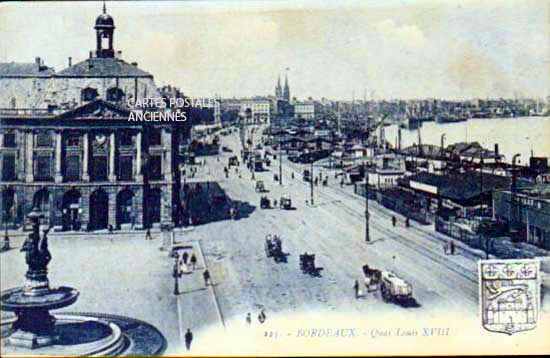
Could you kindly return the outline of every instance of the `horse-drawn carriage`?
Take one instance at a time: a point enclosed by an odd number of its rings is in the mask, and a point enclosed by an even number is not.
[[[281,209],[290,210],[292,207],[292,203],[291,199],[289,195],[282,195],[280,198],[279,204]]]
[[[275,235],[268,234],[266,237],[264,247],[267,257],[273,257],[276,262],[280,262],[285,261],[286,257],[282,250],[282,241],[279,236]]]
[[[368,292],[374,292],[378,290],[380,282],[381,272],[381,271],[376,269],[372,269],[367,265],[362,266],[365,277],[364,282],[366,288]]]
[[[264,181],[262,180],[258,180],[257,182],[256,180],[255,191],[258,192],[265,192],[267,191],[265,187]]]
[[[268,197],[266,196],[262,196],[260,200],[260,205],[261,209],[267,209],[271,207],[271,203]]]
[[[399,277],[394,273],[390,271],[382,271],[375,269],[371,269],[368,265],[364,265],[363,270],[365,277],[365,285],[368,292],[373,292],[380,290],[381,297],[386,302],[403,302],[412,299],[412,287],[410,283]]]
[[[299,256],[300,262],[300,268],[303,273],[307,273],[311,275],[313,275],[317,274],[317,270],[315,266],[315,254],[309,254],[305,253]]]
[[[228,167],[234,166],[238,166],[238,157],[236,156],[232,156],[228,158]]]

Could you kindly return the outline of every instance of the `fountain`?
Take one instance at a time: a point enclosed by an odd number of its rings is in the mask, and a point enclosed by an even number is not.
[[[53,315],[50,311],[70,306],[78,299],[79,293],[75,288],[63,286],[52,288],[49,283],[47,267],[52,258],[48,246],[48,227],[40,237],[40,219],[45,216],[35,208],[27,215],[32,224],[32,231],[23,244],[22,251],[26,251],[25,258],[28,269],[25,275],[25,281],[23,286],[0,292],[0,310],[16,314],[0,322],[0,347],[2,352],[7,355],[52,355],[79,356],[156,355],[162,354],[166,347],[166,340],[156,328],[142,321],[127,317],[93,313],[77,314],[62,313]]]

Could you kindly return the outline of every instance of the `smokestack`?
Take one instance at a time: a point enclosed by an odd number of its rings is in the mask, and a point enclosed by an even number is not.
[[[72,65],[72,57],[68,57],[68,66],[71,67]]]
[[[495,153],[498,157],[499,153],[499,144],[497,143],[495,143],[494,148]]]

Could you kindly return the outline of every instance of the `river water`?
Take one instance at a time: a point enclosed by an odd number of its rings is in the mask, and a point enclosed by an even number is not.
[[[532,149],[534,156],[542,157],[550,157],[550,117],[515,117],[517,118],[489,119],[472,119],[464,122],[448,123],[424,122],[420,129],[422,144],[441,145],[441,135],[445,134],[444,146],[459,142],[478,142],[487,149],[494,150],[495,143],[499,143],[499,153],[505,155],[505,161],[510,162],[514,154],[521,153],[518,164],[528,164]],[[402,149],[418,142],[418,131],[402,129]],[[395,145],[397,136],[397,125],[385,127],[386,140]]]

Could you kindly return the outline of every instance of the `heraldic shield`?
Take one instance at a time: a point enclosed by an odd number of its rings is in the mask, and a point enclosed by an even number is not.
[[[532,259],[498,259],[496,260],[480,260],[479,265],[479,273],[480,301],[482,324],[484,328],[490,331],[511,334],[536,328],[540,304],[540,284],[539,261]]]

